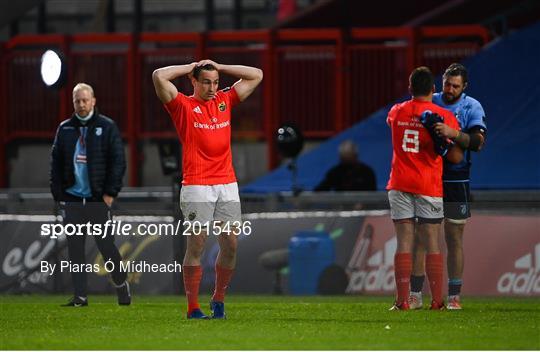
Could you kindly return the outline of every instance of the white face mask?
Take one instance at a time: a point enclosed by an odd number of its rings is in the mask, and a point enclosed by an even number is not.
[[[86,117],[82,117],[76,113],[75,114],[78,119],[83,123],[86,123],[92,116],[94,112],[93,108]]]

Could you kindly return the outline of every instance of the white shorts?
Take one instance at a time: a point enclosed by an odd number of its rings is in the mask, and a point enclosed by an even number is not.
[[[238,188],[238,184],[236,183],[213,185],[186,185],[181,188],[180,201],[181,210],[185,221],[201,225],[215,221],[230,222],[231,227],[234,222],[240,223],[241,219],[241,208]]]
[[[388,195],[391,212],[391,218],[394,220],[408,219],[412,218],[437,220],[444,218],[443,203],[443,197],[433,197],[415,194],[393,190],[389,190]]]

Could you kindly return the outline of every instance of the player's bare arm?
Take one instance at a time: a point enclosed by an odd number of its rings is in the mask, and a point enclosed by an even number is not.
[[[454,139],[458,136],[460,132],[457,130],[441,122],[437,122],[434,127],[435,133],[439,136],[448,138],[453,140]]]
[[[447,125],[443,123],[437,123],[434,128],[437,134],[445,137],[449,138],[458,144],[463,150],[480,151],[483,146],[485,139],[483,132],[478,130],[475,130],[469,133],[462,132],[454,129]]]
[[[454,144],[456,145],[451,146],[444,158],[449,162],[455,164],[456,164],[460,163],[463,159],[464,153],[463,154],[463,150],[458,144]]]
[[[468,133],[462,132],[460,131],[459,133],[453,140],[464,149],[468,149],[468,150],[477,152],[481,150],[485,142],[485,136],[483,128],[477,127],[479,128],[474,128],[468,131]]]
[[[240,101],[244,101],[250,95],[263,79],[263,71],[258,68],[240,65],[229,65],[219,64],[211,60],[203,60],[196,64],[201,65],[212,64],[220,72],[240,79],[233,85],[235,89]]]
[[[156,93],[159,98],[162,102],[166,104],[172,100],[177,96],[178,92],[177,88],[171,81],[176,78],[182,76],[190,74],[197,65],[195,62],[190,64],[182,65],[169,66],[157,69],[152,73],[152,78]]]

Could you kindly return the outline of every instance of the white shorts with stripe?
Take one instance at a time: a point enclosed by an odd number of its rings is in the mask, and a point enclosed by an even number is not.
[[[443,197],[433,197],[393,190],[389,190],[388,195],[391,212],[391,218],[394,220],[408,219],[412,218],[427,219],[441,219],[444,217],[443,204]]]
[[[229,222],[232,223],[241,221],[241,208],[239,195],[238,184],[235,182],[230,184],[208,185],[186,185],[181,188],[180,201],[180,206],[184,217],[184,221],[191,222],[196,222],[200,224],[211,223],[215,221]]]

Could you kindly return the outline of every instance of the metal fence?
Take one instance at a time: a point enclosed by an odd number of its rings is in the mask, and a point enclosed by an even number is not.
[[[129,147],[129,185],[139,186],[138,172],[141,162],[139,142],[145,139],[169,139],[177,136],[172,123],[155,95],[151,79],[152,70],[162,66],[187,63],[206,57],[212,58],[218,62],[250,65],[262,68],[266,75],[263,83],[248,100],[236,109],[233,119],[233,139],[266,140],[268,148],[269,169],[277,164],[273,134],[278,125],[285,122],[295,122],[308,138],[327,138],[360,121],[376,110],[407,93],[408,75],[415,66],[427,65],[437,74],[451,62],[459,61],[475,53],[489,41],[487,30],[479,25],[442,27],[353,29],[347,32],[337,29],[295,29],[166,34],[144,33],[137,36],[129,34],[37,35],[15,37],[1,47],[0,89],[2,109],[0,117],[0,188],[7,185],[6,144],[22,139],[52,140],[58,123],[68,117],[72,111],[71,90],[75,83],[84,81],[95,87],[99,110],[116,121]],[[39,74],[40,57],[44,50],[50,48],[62,51],[68,65],[67,84],[60,90],[50,90],[41,82]],[[175,82],[181,91],[190,94],[192,87],[186,77]],[[223,76],[221,86],[234,84],[232,78]]]

